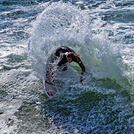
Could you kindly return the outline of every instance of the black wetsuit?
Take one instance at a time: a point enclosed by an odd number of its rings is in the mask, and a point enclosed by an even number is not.
[[[58,61],[58,66],[62,66],[63,64],[67,63],[67,59],[65,53],[68,52],[74,52],[75,53],[73,50],[66,46],[62,46],[58,48],[57,47],[55,54],[54,55],[61,58],[59,62]]]
[[[73,50],[66,46],[62,46],[58,48],[57,47],[55,54],[54,52],[54,56],[60,58],[59,62],[58,62],[57,66],[60,67],[60,70],[63,71],[67,70],[67,66],[68,65],[64,64],[68,62],[65,54],[67,52],[71,52],[75,53]],[[82,70],[82,72],[85,72],[85,67],[82,62],[80,58],[78,57],[76,61],[73,61],[78,63]]]

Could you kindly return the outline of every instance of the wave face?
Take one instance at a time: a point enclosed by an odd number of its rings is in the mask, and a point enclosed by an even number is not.
[[[94,134],[95,133],[134,133],[134,127],[133,93],[133,71],[133,47],[134,39],[133,35],[134,23],[133,10],[134,2],[121,0],[86,1],[36,1],[32,0],[17,2],[19,1],[7,1],[0,1],[0,16],[1,20],[0,25],[1,27],[0,32],[1,36],[0,47],[0,116],[0,125],[0,132],[3,133],[56,133],[86,134],[90,133]],[[68,46],[81,56],[80,57],[86,69],[86,73],[84,75],[83,86],[79,82],[80,74],[72,69],[67,62],[68,70],[66,71],[56,73],[55,78],[57,83],[56,84],[59,91],[53,99],[48,98],[44,91],[43,83],[43,79],[48,58],[60,46]]]
[[[37,18],[37,20],[34,25],[31,38],[29,42],[29,44],[30,50],[32,54],[39,62],[42,61],[40,64],[45,63],[51,53],[53,53],[58,47],[63,46],[67,46],[72,48],[76,53],[80,53],[84,63],[86,67],[87,73],[90,70],[91,73],[95,75],[95,73],[93,72],[100,73],[104,73],[98,77],[101,77],[99,78],[110,77],[112,73],[115,73],[111,76],[115,77],[117,77],[113,75],[119,74],[120,67],[118,67],[118,62],[117,65],[115,60],[121,56],[113,50],[112,51],[112,46],[108,45],[108,41],[107,41],[103,44],[100,40],[96,41],[95,37],[92,36],[91,32],[90,23],[91,25],[90,15],[88,11],[84,11],[70,4],[66,4],[61,2],[57,3],[54,3],[50,6],[45,9]],[[116,66],[111,71],[111,66]],[[98,75],[97,73],[96,76]]]

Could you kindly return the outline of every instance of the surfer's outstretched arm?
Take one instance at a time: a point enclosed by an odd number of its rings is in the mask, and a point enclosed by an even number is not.
[[[82,80],[83,82],[83,76],[85,71],[85,67],[80,58],[78,56],[78,62],[77,62],[81,68],[82,69],[80,79],[79,83],[80,82],[83,86]]]
[[[80,58],[78,57],[77,63],[78,63],[82,70],[81,73],[83,75],[85,71],[85,67]]]

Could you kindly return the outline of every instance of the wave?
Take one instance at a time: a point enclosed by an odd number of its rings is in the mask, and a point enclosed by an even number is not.
[[[125,66],[123,62],[122,61],[121,55],[118,50],[118,48],[116,48],[114,44],[110,43],[105,34],[103,36],[99,37],[99,33],[98,35],[93,35],[92,32],[91,21],[92,17],[89,13],[89,12],[85,10],[81,10],[81,9],[75,6],[70,3],[56,2],[58,3],[53,3],[47,6],[46,7],[44,11],[38,16],[34,24],[34,29],[33,27],[32,35],[29,41],[29,54],[33,56],[36,60],[37,64],[35,65],[35,69],[41,77],[43,77],[45,65],[49,56],[59,47],[62,46],[67,46],[73,49],[76,53],[81,53],[80,57],[82,60],[86,68],[86,72],[85,77],[86,77],[85,84],[89,82],[91,78],[90,75],[92,75],[92,78],[98,79],[108,79],[115,80],[118,84],[122,86],[122,87],[129,83],[124,73],[122,66]],[[70,70],[68,74],[67,79],[73,75],[72,71]],[[78,77],[78,75],[75,76]],[[97,23],[96,26],[97,28]],[[123,82],[126,81],[125,83]]]

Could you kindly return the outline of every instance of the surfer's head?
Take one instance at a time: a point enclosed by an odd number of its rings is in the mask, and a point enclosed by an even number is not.
[[[70,63],[73,61],[78,61],[78,56],[81,56],[78,54],[73,53],[75,52],[70,52],[66,54],[67,61]]]

